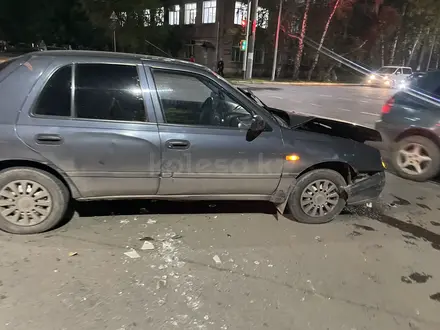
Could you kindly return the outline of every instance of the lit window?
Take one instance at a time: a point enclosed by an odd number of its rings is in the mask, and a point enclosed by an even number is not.
[[[216,1],[204,1],[203,4],[203,18],[202,23],[207,24],[216,22]]]
[[[196,23],[197,9],[197,3],[189,3],[185,4],[185,24],[188,25],[194,24]]]
[[[234,20],[234,24],[239,25],[241,25],[243,20],[246,20],[247,18],[247,13],[248,9],[246,4],[242,2],[236,1],[235,3]]]
[[[151,22],[151,14],[150,9],[145,9],[144,12],[144,27],[150,26]]]
[[[269,19],[269,10],[265,8],[259,7],[258,8],[257,12],[258,16],[257,25],[262,28],[265,29],[269,28],[268,27]]]
[[[169,11],[169,25],[179,25],[180,21],[180,6],[178,5],[174,5]]]
[[[164,7],[160,7],[162,8],[157,8],[155,11],[155,20],[156,26],[162,26],[164,23]]]

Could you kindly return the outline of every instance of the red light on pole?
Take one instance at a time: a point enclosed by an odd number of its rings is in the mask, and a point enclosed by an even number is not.
[[[241,22],[241,24],[242,28],[246,28],[247,24],[247,20],[243,19]]]
[[[252,32],[253,34],[256,33],[257,24],[256,20],[253,20],[252,25]]]

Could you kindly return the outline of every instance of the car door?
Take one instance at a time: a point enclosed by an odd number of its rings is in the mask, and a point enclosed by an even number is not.
[[[238,95],[219,86],[215,80],[205,75],[163,68],[152,68],[151,72],[157,91],[155,105],[162,148],[162,177],[158,194],[164,195],[209,195],[213,196],[234,195],[270,195],[275,191],[279,183],[284,161],[282,138],[280,128],[274,125],[252,141],[247,141],[248,125],[254,113],[238,99],[243,96],[237,91]]]
[[[144,70],[141,64],[136,62],[119,64],[107,63],[105,59],[100,59],[99,64],[82,60],[71,62],[58,62],[48,69],[47,78],[37,83],[19,117],[17,125],[17,132],[22,141],[45,158],[51,164],[67,175],[76,186],[83,198],[122,197],[132,197],[156,194],[159,186],[160,162],[160,149],[158,129],[155,120]]]

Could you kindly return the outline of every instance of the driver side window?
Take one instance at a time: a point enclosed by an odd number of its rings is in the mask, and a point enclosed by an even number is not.
[[[185,73],[155,69],[153,73],[158,96],[160,101],[165,121],[169,124],[199,126],[209,126],[229,128],[240,128],[249,126],[253,116],[246,110],[231,98],[222,90],[208,81],[205,77]]]

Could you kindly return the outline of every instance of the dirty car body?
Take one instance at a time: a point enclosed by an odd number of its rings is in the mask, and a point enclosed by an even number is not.
[[[0,228],[8,232],[25,234],[49,230],[61,221],[71,200],[155,199],[182,200],[255,200],[272,201],[282,213],[287,205],[293,219],[308,223],[330,222],[346,204],[362,203],[377,198],[384,186],[384,170],[379,152],[363,142],[381,139],[376,131],[349,123],[323,118],[303,116],[261,105],[252,93],[238,89],[205,67],[189,62],[130,54],[75,51],[48,51],[27,54],[3,65],[0,71],[0,127]]]

